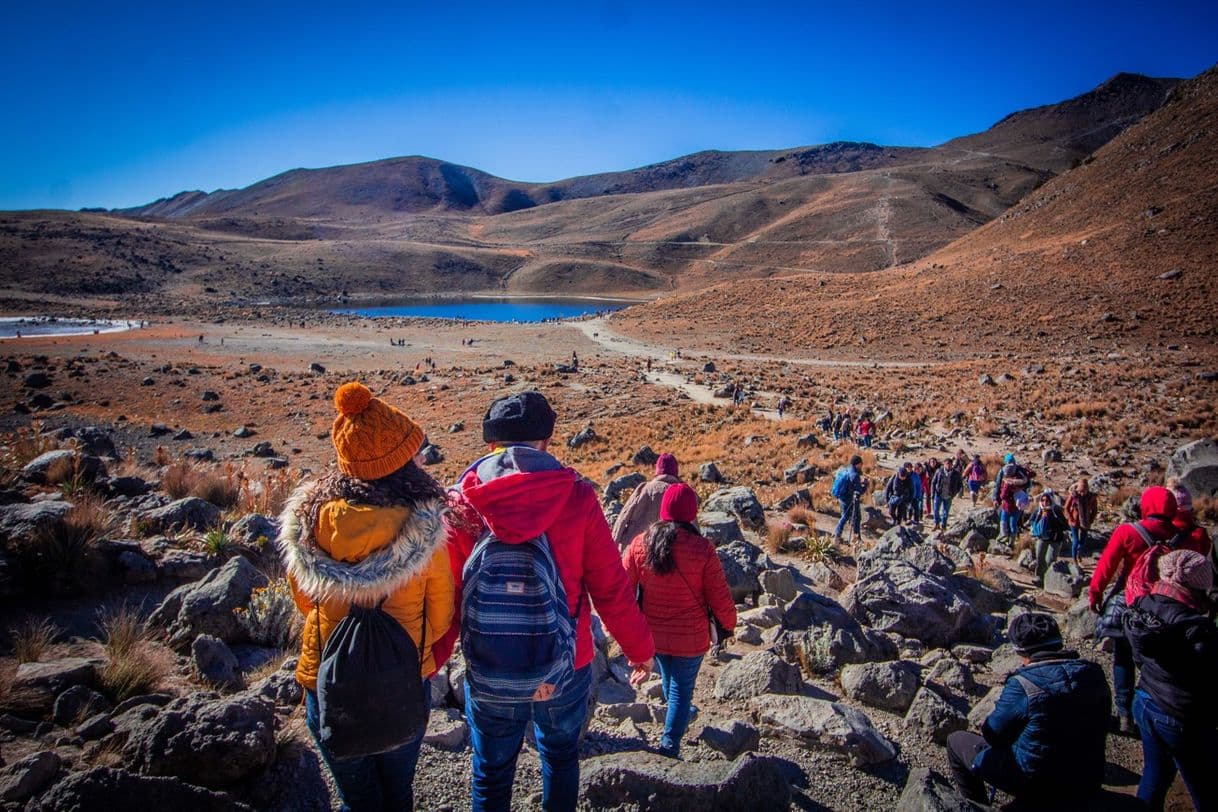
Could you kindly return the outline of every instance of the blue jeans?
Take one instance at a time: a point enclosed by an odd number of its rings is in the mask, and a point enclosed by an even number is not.
[[[413,780],[423,737],[387,753],[344,760],[333,759],[319,737],[319,706],[315,691],[306,691],[306,724],[316,743],[324,761],[334,778],[344,810],[363,812],[367,810],[413,810]],[[426,680],[424,686],[425,700],[430,707],[431,690]]]
[[[1000,517],[1001,535],[1013,537],[1018,535],[1020,520],[1020,511],[1009,512],[1004,509],[1000,509]]]
[[[488,811],[505,812],[509,811],[516,765],[528,722],[533,720],[542,770],[543,790],[542,807],[547,812],[575,810],[578,795],[579,773],[578,742],[588,710],[588,701],[591,684],[591,665],[576,670],[574,682],[558,698],[542,702],[502,703],[479,701],[472,697],[466,682],[466,717],[470,727],[472,748],[472,809],[476,812]]]
[[[1153,810],[1162,810],[1168,792],[1178,769],[1197,810],[1218,809],[1218,785],[1212,763],[1213,757],[1218,750],[1218,730],[1204,721],[1191,725],[1164,712],[1147,693],[1139,689],[1135,694],[1133,710],[1141,735],[1144,758],[1144,769],[1136,796]]]
[[[667,706],[667,712],[664,731],[661,741],[661,748],[675,757],[679,751],[681,741],[689,723],[695,682],[704,656],[689,657],[661,654],[656,654],[655,659],[661,676],[663,693]]]
[[[1131,714],[1131,706],[1133,702],[1136,671],[1132,648],[1127,638],[1123,637],[1114,637],[1113,660],[1113,690],[1114,702],[1118,715],[1127,716]]]
[[[951,507],[952,499],[942,497],[936,494],[933,498],[933,519],[934,523],[945,527],[947,522]]]
[[[849,520],[852,524],[855,535],[861,535],[860,527],[861,525],[861,505],[856,508],[853,498],[851,500],[839,499],[841,514],[840,518],[835,530],[835,535],[840,538]]]
[[[1087,542],[1087,536],[1088,532],[1085,528],[1081,528],[1076,526],[1071,526],[1070,530],[1072,542],[1072,558],[1077,558],[1081,556],[1085,549]]]

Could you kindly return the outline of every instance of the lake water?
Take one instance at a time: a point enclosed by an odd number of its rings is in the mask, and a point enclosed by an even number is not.
[[[117,332],[139,327],[140,321],[109,320],[94,320],[50,317],[0,317],[0,339],[23,337],[48,336],[73,336]]]
[[[501,322],[539,322],[554,319],[562,319],[615,310],[628,306],[631,302],[608,300],[578,299],[476,298],[475,299],[417,300],[397,304],[335,309],[331,312],[372,317],[413,317]]]

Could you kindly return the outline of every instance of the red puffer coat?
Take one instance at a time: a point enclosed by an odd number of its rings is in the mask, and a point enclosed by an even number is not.
[[[491,530],[503,543],[522,543],[545,532],[566,592],[570,613],[577,618],[576,669],[589,664],[595,654],[590,627],[593,607],[632,664],[650,660],[654,652],[651,634],[634,598],[633,585],[629,583],[593,486],[548,453],[525,446],[508,446],[481,459],[462,476],[455,499],[456,526],[449,536],[449,556],[453,571],[456,607],[461,608],[462,570],[484,527]],[[459,633],[459,616],[446,635],[434,644],[436,663],[441,664],[451,655]]]
[[[703,656],[710,647],[708,607],[724,628],[734,629],[737,621],[736,611],[721,563],[711,541],[681,528],[672,548],[677,569],[661,576],[646,566],[646,534],[640,534],[633,539],[622,556],[627,576],[633,585],[642,585],[642,608],[651,629],[657,653],[683,657]]]

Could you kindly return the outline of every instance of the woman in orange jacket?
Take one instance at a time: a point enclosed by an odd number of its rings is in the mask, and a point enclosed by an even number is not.
[[[297,679],[305,689],[308,725],[333,776],[345,809],[413,809],[412,784],[422,736],[387,753],[340,760],[331,756],[319,733],[318,672],[326,640],[353,606],[378,607],[399,623],[420,652],[422,678],[429,679],[439,667],[431,653],[432,643],[448,631],[454,611],[453,581],[447,551],[447,510],[444,488],[421,468],[418,456],[425,440],[422,430],[406,415],[378,399],[361,383],[349,383],[339,388],[334,400],[339,413],[331,429],[339,469],[296,489],[282,514],[278,542],[295,602],[305,617]],[[424,702],[431,695],[424,682]]]

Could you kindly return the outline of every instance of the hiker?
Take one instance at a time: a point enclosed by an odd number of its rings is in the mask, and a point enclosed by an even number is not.
[[[826,435],[833,434],[835,440],[837,437],[834,429],[836,418],[832,407],[829,407],[826,414],[819,422],[819,426]]]
[[[854,423],[851,413],[845,410],[839,418],[840,439],[848,441],[852,439]]]
[[[905,523],[909,516],[913,495],[912,472],[903,465],[888,480],[885,490],[885,501],[889,509],[890,517],[893,523],[899,525]]]
[[[783,395],[777,402],[777,414],[780,420],[782,419],[784,412],[788,408],[790,400],[787,396]]]
[[[1212,608],[1207,594],[1214,584],[1214,573],[1206,557],[1192,550],[1174,550],[1158,559],[1158,577],[1149,594],[1138,599],[1127,611],[1122,622],[1140,672],[1132,709],[1142,738],[1144,766],[1136,797],[1153,810],[1161,810],[1178,768],[1196,810],[1218,809],[1218,782],[1211,763],[1218,750],[1218,701],[1213,686],[1218,674],[1218,631],[1209,616]]]
[[[1135,665],[1129,642],[1125,636],[1122,618],[1126,608],[1149,591],[1148,574],[1136,564],[1156,546],[1163,552],[1173,549],[1191,549],[1204,555],[1197,541],[1188,535],[1179,534],[1173,523],[1177,512],[1176,496],[1165,487],[1153,486],[1143,490],[1140,501],[1140,521],[1120,525],[1113,531],[1092,575],[1089,590],[1089,605],[1092,612],[1099,614],[1096,633],[1104,640],[1104,647],[1112,651],[1114,695],[1120,733],[1131,734],[1134,730],[1131,714],[1134,687]],[[1105,592],[1110,584],[1114,587],[1106,597]]]
[[[861,474],[862,457],[856,454],[851,457],[848,465],[842,467],[835,475],[830,494],[838,499],[840,507],[840,518],[834,532],[833,540],[836,544],[842,542],[842,534],[848,522],[852,525],[853,538],[861,538],[861,513],[860,498],[868,487],[868,479]]]
[[[968,465],[966,469],[965,479],[971,496],[973,506],[976,507],[980,490],[988,479],[988,472],[979,455],[974,455],[973,459]]]
[[[982,725],[981,734],[958,730],[947,737],[947,756],[953,782],[968,800],[988,808],[987,783],[1010,795],[1027,808],[1057,808],[1087,800],[1099,793],[1103,783],[1108,710],[1110,694],[1103,670],[1097,664],[1081,659],[1076,652],[1064,650],[1060,629],[1052,616],[1038,612],[1026,612],[1011,620],[1007,633],[1024,665],[1006,678],[998,703]]]
[[[338,469],[296,489],[281,516],[277,542],[295,603],[305,618],[296,677],[305,690],[306,723],[333,778],[344,806],[353,810],[412,809],[413,778],[428,714],[431,693],[427,681],[438,669],[432,644],[450,629],[453,613],[453,581],[447,549],[446,490],[422,469],[419,456],[425,434],[406,414],[373,396],[363,384],[352,382],[339,388],[334,399],[338,412],[331,433]],[[358,645],[362,636],[383,645],[399,642],[405,656],[395,664],[399,669],[376,673],[342,668],[342,645],[337,659],[325,646],[333,635]],[[391,646],[372,651],[379,666],[398,652]],[[403,716],[413,713],[416,730]]]
[[[1000,535],[1013,545],[1019,534],[1022,518],[1022,511],[1020,507],[1020,491],[1026,496],[1026,488],[1030,483],[1023,470],[1016,462],[1013,454],[1008,453],[1005,457],[1004,464],[995,481],[995,501],[1000,513]]]
[[[857,427],[857,433],[860,447],[865,448],[871,448],[872,444],[872,437],[874,426],[870,419],[870,413],[864,413],[860,418]]]
[[[929,493],[929,485],[923,464],[919,462],[914,464],[910,475],[910,479],[913,491],[911,505],[911,520],[917,524],[921,523],[923,515],[923,503],[925,495]]]
[[[543,807],[548,810],[574,810],[579,784],[578,742],[588,711],[594,650],[590,624],[594,609],[632,666],[631,683],[640,684],[651,673],[654,650],[650,630],[635,600],[594,487],[548,452],[557,416],[544,396],[533,390],[500,397],[491,404],[483,420],[483,438],[490,450],[460,477],[453,496],[454,512],[481,532],[456,532],[448,545],[459,598],[460,613],[448,635],[435,645],[441,659],[451,653],[458,632],[466,664],[465,709],[472,745],[472,810],[509,810],[517,759],[528,722],[532,721],[541,762]],[[510,580],[494,576],[505,568],[514,575]]]
[[[685,483],[670,485],[664,493],[658,523],[633,538],[622,558],[629,581],[637,587],[638,602],[652,631],[656,651],[655,660],[662,679],[662,691],[667,710],[659,753],[674,758],[678,757],[681,741],[690,720],[695,681],[705,655],[713,643],[707,615],[730,635],[737,623],[736,608],[713,543],[702,537],[694,524],[698,511],[698,495]]]
[[[923,469],[922,480],[925,503],[925,513],[933,515],[933,495],[931,484],[935,475],[943,467],[937,457],[931,457],[926,462]]]
[[[615,522],[613,529],[613,537],[620,550],[624,550],[631,540],[643,533],[659,519],[661,503],[665,493],[670,486],[679,482],[679,463],[673,454],[666,453],[660,455],[655,464],[655,474],[653,479],[634,490]]]
[[[1086,548],[1090,529],[1098,511],[1097,495],[1089,490],[1089,481],[1085,477],[1079,479],[1072,488],[1065,503],[1065,512],[1069,525],[1072,543],[1071,548],[1072,559],[1075,565],[1080,565],[1080,559]]]
[[[1032,521],[1032,534],[1035,539],[1035,575],[1039,586],[1044,587],[1044,578],[1050,564],[1057,558],[1068,524],[1066,518],[1061,509],[1054,501],[1052,490],[1045,490],[1040,494],[1036,511]]]
[[[579,363],[577,352],[573,350],[571,360],[571,369],[578,371]]]
[[[1177,531],[1188,536],[1190,540],[1187,547],[1207,556],[1211,554],[1213,548],[1212,541],[1206,529],[1197,524],[1190,491],[1176,479],[1167,480],[1166,486],[1171,489],[1176,500],[1177,511],[1172,523]]]
[[[956,460],[949,457],[931,480],[931,491],[933,495],[933,513],[934,529],[947,530],[947,523],[953,500],[963,492],[963,480],[961,474],[956,468]]]

